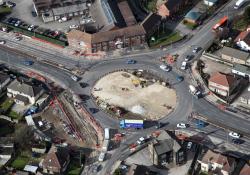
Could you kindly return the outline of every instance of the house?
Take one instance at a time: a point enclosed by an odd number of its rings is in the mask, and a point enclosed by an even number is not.
[[[212,74],[208,81],[208,87],[211,91],[215,93],[223,96],[226,97],[230,96],[233,91],[237,86],[239,83],[239,82],[236,78],[231,75],[218,72]]]
[[[157,14],[163,17],[163,18],[172,17],[174,16],[188,5],[189,1],[190,0],[157,0],[156,7],[157,5]]]
[[[31,104],[35,104],[36,100],[43,94],[43,88],[39,86],[39,87],[22,82],[17,81],[19,80],[14,80],[7,88],[7,96],[11,98],[14,98],[14,101],[18,104],[20,104],[25,105],[29,103]]]
[[[185,16],[184,21],[192,24],[199,24],[201,16],[203,15],[199,12],[191,10],[191,11],[188,12]]]
[[[206,5],[210,7],[215,6],[218,2],[220,0],[203,0],[205,5]]]
[[[202,160],[198,160],[198,164],[199,162],[201,165],[201,171],[206,172],[211,172],[214,174],[231,175],[234,170],[235,166],[236,166],[236,162],[233,158],[222,155],[220,153],[216,153],[210,150],[209,149],[203,157]]]
[[[180,163],[177,161],[178,159],[177,157],[179,153],[183,152],[179,143],[172,139],[166,131],[161,131],[160,135],[152,142],[148,145],[148,147],[150,154],[150,158],[153,164],[157,166],[162,166],[172,164],[176,164]]]
[[[221,55],[221,58],[226,61],[230,63],[235,63],[244,65],[248,65],[249,64],[250,66],[250,62],[249,53],[232,48],[224,46],[222,50],[220,51]]]
[[[250,82],[250,67],[244,65],[236,64],[235,64],[232,69],[232,73],[236,74],[249,79]]]
[[[66,170],[68,165],[70,161],[70,157],[68,151],[67,152],[66,148],[62,148],[58,147],[59,148],[53,147],[52,147],[46,156],[42,163],[43,172],[45,173],[52,174],[62,174]]]
[[[150,173],[150,171],[147,167],[142,165],[132,164],[129,169],[127,173],[125,174],[128,175],[146,175]]]
[[[23,170],[26,172],[29,172],[31,174],[36,174],[38,170],[38,167],[36,166],[30,165],[26,165]]]
[[[5,137],[1,137],[0,140],[0,166],[5,165],[11,158],[14,152],[14,142],[12,138]]]
[[[250,173],[250,168],[249,163],[248,165],[247,162],[241,170],[239,175],[249,175]]]
[[[6,87],[10,82],[11,80],[9,76],[5,74],[1,73],[0,74],[0,92],[1,92],[6,89]]]
[[[242,50],[246,51],[250,51],[250,25],[246,30],[242,32],[236,37],[234,41],[237,46]]]

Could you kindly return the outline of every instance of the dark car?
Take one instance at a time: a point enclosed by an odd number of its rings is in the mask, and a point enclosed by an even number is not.
[[[78,84],[83,88],[87,87],[89,85],[87,83],[81,82]]]
[[[240,139],[238,139],[234,138],[233,140],[232,138],[232,143],[236,144],[240,144],[244,143],[244,140]]]
[[[27,66],[30,66],[34,64],[34,62],[30,60],[25,60],[27,61],[23,61],[23,64]]]
[[[31,11],[31,13],[33,17],[37,17],[37,13],[35,11]]]
[[[135,60],[129,59],[129,61],[128,59],[126,63],[129,64],[135,64],[137,62]]]
[[[177,76],[176,79],[179,83],[180,82],[184,80],[184,77],[182,76]]]

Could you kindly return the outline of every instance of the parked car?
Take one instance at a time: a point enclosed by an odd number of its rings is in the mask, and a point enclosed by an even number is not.
[[[163,71],[169,72],[171,70],[170,66],[162,64],[161,66],[160,64],[160,69],[165,70]]]
[[[6,41],[4,40],[0,40],[0,45],[2,45],[6,43]]]
[[[137,141],[138,144],[140,145],[144,143],[145,142],[145,138],[144,137],[140,137]]]
[[[185,58],[185,60],[186,62],[191,60],[192,59],[192,55],[187,55]]]
[[[177,126],[177,128],[183,128],[181,129],[187,128],[187,124],[183,123],[178,123]]]
[[[233,137],[234,138],[238,138],[238,139],[242,136],[238,133],[234,132],[229,132],[229,136]]]
[[[30,60],[27,60],[23,61],[23,64],[27,66],[30,66],[34,64],[34,62]]]
[[[21,25],[22,21],[21,23],[21,20],[19,20],[13,25],[17,27]]]
[[[28,28],[29,31],[32,31],[34,29],[35,25],[30,25]]]
[[[179,83],[180,82],[184,80],[184,77],[182,76],[177,76],[176,79]]]
[[[183,61],[181,65],[181,69],[184,70],[186,70],[187,66],[187,62],[185,61]]]
[[[240,144],[244,143],[244,140],[236,138],[233,138],[232,141],[234,144]]]
[[[33,17],[37,17],[37,13],[35,11],[31,11],[31,13]]]
[[[80,26],[76,25],[70,25],[69,28],[72,29],[76,29]]]
[[[187,149],[191,149],[192,145],[192,142],[188,142],[187,147]]]
[[[12,8],[16,6],[16,3],[9,1],[8,0],[5,4],[5,6],[10,7],[8,8]]]
[[[136,60],[134,60],[130,59],[125,62],[128,64],[135,64],[136,62]]]
[[[18,41],[22,40],[22,37],[21,36],[17,36],[14,38],[17,42]]]
[[[198,53],[200,49],[199,47],[195,47],[192,51],[194,53]]]
[[[71,78],[72,80],[77,81],[78,81],[78,77],[74,75],[72,75]]]

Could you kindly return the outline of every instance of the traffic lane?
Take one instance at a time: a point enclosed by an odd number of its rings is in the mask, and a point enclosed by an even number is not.
[[[250,123],[249,121],[233,115],[224,111],[222,111],[215,106],[210,103],[204,99],[197,99],[199,100],[194,100],[194,110],[203,116],[204,116],[214,121],[217,121],[223,124],[224,125],[228,126],[240,132],[241,131],[246,133],[250,133]]]

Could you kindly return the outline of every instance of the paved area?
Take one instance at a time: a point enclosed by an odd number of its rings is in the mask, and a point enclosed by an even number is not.
[[[207,73],[211,75],[212,74],[216,72],[231,73],[231,67],[227,65],[216,62],[208,59],[201,56],[201,60],[205,63],[205,68],[203,69],[204,73]]]
[[[164,86],[157,82],[155,83],[149,81],[142,78],[139,79],[138,77],[126,72],[118,72],[112,73],[104,77],[98,81],[94,88],[93,95],[102,101],[111,105],[119,106],[129,111],[146,117],[152,119],[156,119],[166,115],[171,112],[176,105],[176,94],[175,90]],[[145,83],[144,87],[140,86],[140,82],[142,82],[146,80],[149,84]]]

